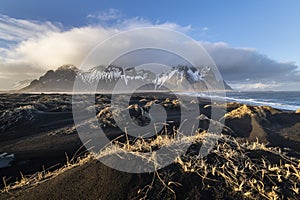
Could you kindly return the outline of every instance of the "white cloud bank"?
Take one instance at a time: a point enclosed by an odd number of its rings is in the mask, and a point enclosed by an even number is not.
[[[0,89],[7,89],[17,81],[36,78],[47,70],[56,68],[64,64],[72,64],[79,66],[89,51],[99,43],[112,35],[122,31],[140,27],[151,26],[161,27],[187,33],[192,29],[190,25],[184,27],[174,23],[152,23],[147,20],[140,18],[135,18],[123,20],[113,25],[100,25],[95,23],[91,25],[63,30],[63,26],[58,23],[45,22],[15,19],[7,16],[0,15]],[[300,76],[296,66],[292,63],[282,63],[274,61],[259,53],[255,49],[245,48],[233,48],[224,43],[216,43],[200,42],[209,53],[217,65],[225,80],[232,84],[238,89],[282,89],[290,84],[295,90],[300,84]],[[108,13],[93,14],[87,17],[105,21],[114,20],[118,18],[121,14],[116,10],[109,10]]]

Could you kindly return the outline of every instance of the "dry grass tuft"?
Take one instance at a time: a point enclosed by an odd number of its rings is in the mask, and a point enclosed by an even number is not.
[[[253,114],[253,113],[250,108],[246,105],[243,105],[239,107],[240,108],[235,109],[230,112],[226,113],[224,117],[227,118],[241,118],[245,115],[247,115],[252,116]]]
[[[49,180],[58,176],[66,171],[75,167],[80,166],[92,160],[94,155],[90,154],[86,154],[86,155],[79,157],[78,156],[75,160],[74,156],[70,161],[67,156],[67,161],[65,165],[62,167],[54,171],[48,171],[45,169],[42,171],[29,176],[24,176],[21,172],[21,178],[20,180],[8,185],[6,182],[5,178],[3,178],[4,188],[0,190],[1,193],[11,192],[12,191],[20,189],[25,189],[37,186],[38,185]]]
[[[191,136],[187,136],[177,133],[181,137],[159,136],[151,141],[139,140],[132,144],[123,145],[112,143],[104,149],[101,153],[96,156],[99,158],[113,154],[122,154],[127,153],[142,157],[144,151],[153,152],[153,156],[150,162],[155,162],[155,152],[152,147],[167,147],[176,144],[180,147],[183,144],[196,144],[201,145],[207,137],[218,137],[219,139],[215,147],[207,157],[203,158],[197,154],[192,153],[177,157],[174,162],[180,165],[184,172],[198,175],[202,181],[204,186],[213,187],[218,187],[223,184],[233,195],[238,195],[246,199],[299,199],[300,195],[300,160],[288,156],[279,148],[266,147],[266,145],[257,141],[252,143],[242,140],[223,135],[219,136],[205,132],[201,132]],[[156,175],[166,188],[173,192],[173,189],[168,185],[172,184],[180,187],[180,183],[170,180],[165,180],[157,173]]]
[[[127,153],[143,157],[144,152],[148,152],[152,153],[151,162],[156,162],[155,153],[154,149],[177,145],[179,147],[183,144],[192,144],[200,147],[207,137],[218,137],[218,142],[212,150],[209,155],[203,158],[196,153],[189,151],[184,155],[176,157],[174,161],[181,167],[184,173],[197,175],[203,184],[203,188],[222,187],[228,190],[229,194],[236,195],[246,199],[300,199],[300,160],[287,156],[281,149],[268,147],[265,144],[257,142],[246,142],[241,139],[236,139],[229,136],[221,135],[217,135],[205,132],[197,132],[197,134],[188,136],[182,134],[177,130],[175,135],[169,136],[165,135],[159,136],[151,140],[138,139],[133,142],[119,143],[115,141],[111,143],[97,155],[88,154],[87,156],[78,158],[70,161],[63,167],[53,172],[39,172],[29,177],[23,176],[21,180],[11,185],[5,185],[1,192],[7,192],[18,189],[32,187],[55,177],[70,169],[84,164],[95,158],[99,158],[110,155],[115,155]],[[154,174],[163,185],[162,190],[166,189],[175,194],[174,189],[182,184],[172,180],[172,174],[167,175],[161,175],[157,170]],[[143,194],[142,198],[147,198],[147,194],[153,187],[150,185],[137,191],[137,195]],[[153,179],[151,184],[155,184]]]

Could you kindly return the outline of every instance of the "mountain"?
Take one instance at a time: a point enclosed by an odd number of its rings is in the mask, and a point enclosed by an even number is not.
[[[79,71],[75,66],[71,65],[64,65],[55,70],[56,71],[50,70],[48,71],[42,76],[37,80],[37,79],[33,80],[28,86],[21,89],[21,91],[34,92],[61,92],[72,91],[74,82]]]
[[[183,90],[187,89],[191,86],[195,89],[202,90],[206,90],[208,89],[207,84],[211,84],[209,88],[212,88],[216,90],[221,90],[222,88],[222,84],[221,80],[218,81],[211,69],[212,68],[206,67],[205,67],[200,70],[194,67],[182,66],[177,66],[175,67],[174,67],[170,70],[160,74],[156,83],[158,87],[165,84],[173,88],[180,87],[177,89],[183,89]],[[224,80],[223,82],[223,86],[225,90],[232,90],[232,89]]]
[[[201,71],[193,67],[183,66],[176,66],[167,71],[157,74],[149,70],[139,69],[133,67],[124,69],[124,68],[116,66],[110,66],[106,67],[102,66],[95,67],[87,71],[80,70],[72,65],[64,65],[55,70],[49,70],[42,76],[40,78],[33,81],[27,86],[19,91],[25,92],[72,92],[75,79],[78,81],[78,85],[82,89],[79,91],[91,91],[87,88],[91,88],[97,84],[97,91],[112,90],[116,85],[118,81],[121,82],[118,87],[129,88],[144,85],[143,89],[156,89],[161,90],[167,87],[173,90],[189,90],[191,87],[198,90],[207,90],[207,82],[211,85],[209,87],[217,90],[222,89],[221,82],[216,80],[213,73],[210,68],[206,67],[201,70]],[[223,82],[225,90],[231,90],[231,87],[225,82]]]
[[[33,80],[21,80],[23,81],[15,82],[13,85],[12,90],[18,90],[28,86],[32,81]]]

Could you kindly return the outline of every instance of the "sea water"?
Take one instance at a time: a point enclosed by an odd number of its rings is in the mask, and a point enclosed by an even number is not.
[[[250,92],[245,92],[229,91],[231,92],[226,92],[226,99],[227,101],[238,102],[250,105],[266,106],[270,106],[276,108],[284,110],[288,110],[295,111],[300,108],[300,91],[268,91]]]

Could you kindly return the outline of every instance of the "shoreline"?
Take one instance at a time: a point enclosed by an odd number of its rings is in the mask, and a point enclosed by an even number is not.
[[[291,93],[296,93],[300,95],[300,91],[243,91],[228,90],[224,91],[200,91],[197,93],[185,91],[186,92],[178,91],[172,91],[175,95],[179,95],[202,98],[205,99],[211,99],[214,101],[221,101],[229,103],[233,102],[246,104],[250,106],[268,106],[284,111],[290,112],[294,111],[295,112],[300,109],[300,103],[296,105],[290,104],[285,104],[282,102],[271,101],[267,99],[262,100],[258,99],[248,98],[235,98],[226,94],[241,94],[245,93],[248,94],[259,93],[264,94],[265,92],[270,93],[281,93],[283,92],[288,93],[293,92]],[[25,95],[102,95],[100,94],[107,95],[111,95],[111,91],[107,91],[105,92],[81,92],[77,93],[69,92],[15,92],[9,93],[5,92],[0,94],[5,95],[12,95],[16,94],[20,95],[24,94]],[[141,94],[150,94],[154,93],[161,94],[169,94],[169,91],[162,91],[156,90],[152,91],[146,90],[144,91],[139,91],[133,94]],[[125,94],[127,95],[132,93],[127,93],[121,92],[123,93],[113,93],[119,95]]]

